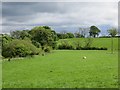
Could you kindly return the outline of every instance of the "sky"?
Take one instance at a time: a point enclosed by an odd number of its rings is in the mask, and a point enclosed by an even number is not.
[[[2,33],[10,33],[10,31],[18,30],[29,29],[34,28],[32,27],[37,26],[47,25],[49,26],[57,32],[61,32],[64,31],[69,32],[73,32],[73,33],[79,30],[80,27],[85,27],[87,28],[93,25],[97,26],[101,31],[101,35],[107,35],[107,30],[112,27],[118,27],[118,2],[2,2]]]

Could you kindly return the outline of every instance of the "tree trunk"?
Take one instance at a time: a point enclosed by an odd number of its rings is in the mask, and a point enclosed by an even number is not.
[[[111,52],[113,55],[113,37],[111,37]]]

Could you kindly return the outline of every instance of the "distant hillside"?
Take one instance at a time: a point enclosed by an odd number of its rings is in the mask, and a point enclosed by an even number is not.
[[[97,47],[107,47],[109,51],[111,48],[111,38],[91,38],[93,39],[92,42],[92,46]],[[85,42],[86,38],[73,38],[71,39],[60,39],[57,44],[58,45],[62,42],[64,41],[74,46],[75,42],[78,42],[79,41],[83,47],[85,44]],[[114,43],[113,41],[114,45],[114,50],[118,50],[118,38],[113,38]]]

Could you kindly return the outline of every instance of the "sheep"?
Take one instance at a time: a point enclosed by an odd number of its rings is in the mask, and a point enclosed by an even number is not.
[[[83,59],[86,59],[86,56],[83,56]]]

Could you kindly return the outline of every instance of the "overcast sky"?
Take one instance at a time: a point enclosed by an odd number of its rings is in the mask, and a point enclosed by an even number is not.
[[[71,32],[76,32],[79,28],[80,27],[90,27],[91,25],[95,25],[101,29],[103,35],[107,33],[106,30],[111,27],[117,27],[118,25],[118,3],[116,2],[36,2],[38,3],[32,2],[3,2],[2,5],[2,15],[3,33],[9,33],[10,31],[22,29],[30,29],[34,26],[43,25],[48,25],[58,32],[66,31]]]

